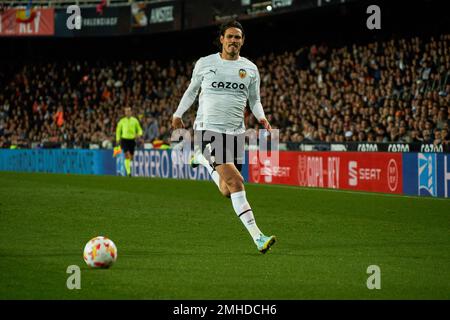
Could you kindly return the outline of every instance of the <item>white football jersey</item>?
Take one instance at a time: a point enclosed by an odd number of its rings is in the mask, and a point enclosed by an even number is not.
[[[209,130],[221,133],[238,134],[245,132],[244,117],[244,110],[248,99],[250,108],[255,116],[259,120],[265,118],[264,112],[260,100],[260,78],[257,66],[246,58],[241,57],[237,60],[226,60],[221,58],[220,53],[216,53],[199,59],[196,64],[193,73],[190,85],[184,94],[174,115],[181,118],[184,113],[193,104],[200,88],[199,105],[194,126],[194,130]]]

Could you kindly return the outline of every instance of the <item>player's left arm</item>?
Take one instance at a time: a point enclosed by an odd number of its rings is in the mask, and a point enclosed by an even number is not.
[[[271,126],[266,117],[261,103],[260,94],[260,77],[259,72],[260,71],[256,70],[255,77],[251,81],[249,88],[249,105],[252,112],[260,124],[262,124],[266,130],[271,131]]]

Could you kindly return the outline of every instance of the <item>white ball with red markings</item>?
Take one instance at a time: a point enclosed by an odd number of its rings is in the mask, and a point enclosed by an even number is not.
[[[106,237],[99,236],[92,239],[85,245],[83,257],[87,265],[93,268],[109,268],[114,264],[117,259],[117,248],[112,240]]]

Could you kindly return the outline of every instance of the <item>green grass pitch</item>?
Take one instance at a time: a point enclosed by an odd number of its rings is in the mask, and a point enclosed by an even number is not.
[[[0,299],[450,299],[450,200],[275,186],[246,185],[247,197],[254,210],[258,225],[266,234],[275,234],[279,240],[265,256],[258,252],[246,230],[233,211],[230,200],[222,197],[212,182],[95,176],[4,173],[0,174]],[[89,269],[83,261],[82,252],[86,241],[97,235],[109,236],[118,246],[118,260],[112,268],[105,270]],[[67,290],[68,265],[78,265],[81,269],[81,290]],[[381,290],[369,290],[366,285],[369,265],[378,265],[381,270]]]

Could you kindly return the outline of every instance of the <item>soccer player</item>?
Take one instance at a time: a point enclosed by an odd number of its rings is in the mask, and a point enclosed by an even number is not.
[[[183,96],[172,119],[172,125],[174,129],[185,128],[181,117],[193,104],[200,88],[199,106],[194,124],[194,134],[202,137],[201,152],[194,152],[194,164],[201,164],[207,167],[212,178],[224,196],[230,197],[234,210],[250,234],[258,249],[262,253],[267,252],[276,240],[275,236],[265,236],[257,226],[251,206],[248,202],[241,173],[244,151],[244,144],[237,141],[245,133],[244,116],[244,110],[248,100],[251,111],[257,119],[269,132],[272,128],[265,116],[260,99],[260,78],[257,66],[246,58],[240,56],[240,51],[245,37],[242,25],[235,20],[222,25],[220,31],[221,52],[200,58],[195,65],[190,84]],[[211,147],[215,140],[224,149],[220,150]]]
[[[142,136],[143,132],[138,120],[132,116],[132,112],[131,107],[124,107],[125,115],[118,123],[116,130],[116,145],[120,144],[121,148],[125,155],[125,167],[127,176],[131,177],[131,162],[133,159],[134,152],[136,144],[136,138]]]

